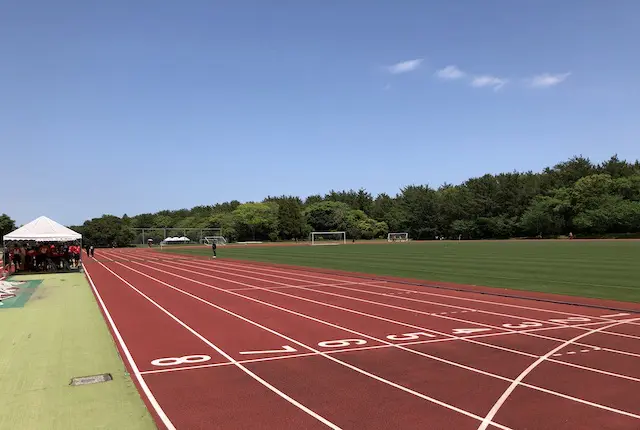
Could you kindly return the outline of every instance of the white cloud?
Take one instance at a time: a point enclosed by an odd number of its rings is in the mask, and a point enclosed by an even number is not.
[[[395,64],[387,68],[388,71],[393,74],[397,74],[409,72],[416,70],[420,66],[424,59],[414,59]]]
[[[554,74],[545,73],[535,76],[529,80],[529,86],[536,88],[546,88],[557,85],[561,83],[567,79],[571,74],[570,72],[566,72],[568,73]]]
[[[473,78],[471,82],[471,86],[479,88],[484,87],[491,87],[496,91],[503,87],[507,82],[505,79],[490,75],[480,75]]]
[[[449,65],[439,70],[434,74],[438,77],[442,79],[453,80],[462,78],[467,74],[454,65]]]

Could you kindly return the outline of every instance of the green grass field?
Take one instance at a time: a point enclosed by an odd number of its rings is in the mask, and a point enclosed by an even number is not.
[[[640,302],[640,241],[487,241],[433,242],[384,244],[351,244],[336,246],[324,246],[218,247],[219,258],[229,258],[324,268],[412,278],[433,281],[442,281],[597,298],[634,302]],[[208,248],[165,249],[164,251],[190,255],[211,255]]]
[[[0,309],[0,429],[40,430],[103,429],[156,429],[153,421],[119,357],[113,341],[84,276],[77,274],[18,276],[12,280],[44,279],[23,307]],[[71,378],[110,372],[114,379],[104,383],[74,387],[69,385]]]

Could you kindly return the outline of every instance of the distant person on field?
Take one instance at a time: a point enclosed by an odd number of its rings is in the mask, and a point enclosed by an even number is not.
[[[212,244],[212,250],[213,254],[212,259],[218,258],[217,257],[216,252],[217,246],[215,241],[213,241]]]
[[[570,240],[574,238],[573,235],[573,234],[571,231],[569,234],[569,238]]]
[[[93,245],[91,245],[90,248],[90,255],[93,259],[94,255],[95,249]]]

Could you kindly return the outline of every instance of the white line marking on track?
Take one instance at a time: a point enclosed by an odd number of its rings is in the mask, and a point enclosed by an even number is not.
[[[140,274],[172,289],[195,299],[201,302],[225,312],[264,330],[272,333],[312,351],[316,352],[320,355],[343,366],[383,383],[415,396],[464,415],[475,419],[481,421],[482,417],[467,411],[401,385],[386,379],[343,361],[294,339],[233,312],[212,303],[196,295],[190,293],[145,273],[132,268],[119,262],[114,262],[130,270]],[[255,301],[259,300],[254,299],[216,287],[210,286],[201,282],[174,274],[137,262],[132,262],[135,264],[186,279],[192,282],[199,283],[214,289],[243,297]],[[510,428],[499,424],[493,421],[492,425],[504,430],[511,430]]]
[[[520,382],[520,385],[550,394],[602,409],[628,416],[640,419],[640,415],[636,415],[632,413],[589,401],[564,394],[533,385]],[[447,360],[414,350],[400,347],[399,349],[403,349],[434,360],[443,362],[454,366],[463,368],[471,371],[507,381],[513,382],[512,379],[497,375]],[[244,298],[248,300],[264,304],[264,305],[285,311],[294,314],[302,316],[332,326],[356,333],[355,331],[345,328],[302,314],[253,298],[236,293],[230,293]],[[132,263],[187,280],[194,283],[200,284],[206,287],[228,293],[228,291],[194,279],[186,277],[162,270],[152,266],[132,261]],[[191,296],[205,303],[211,303],[201,298],[164,282],[154,277],[122,264],[117,263],[131,270],[156,281],[184,294]],[[615,376],[615,374],[609,372],[586,368],[579,366],[572,366],[588,370],[586,369],[599,373],[607,374],[611,376]],[[244,284],[242,282],[230,280],[226,280],[231,283]],[[289,340],[298,343],[300,343],[283,335],[280,335]],[[635,379],[621,375],[622,378],[634,380]],[[204,275],[210,277],[217,278],[217,277],[209,275]],[[561,361],[556,361],[559,363],[566,364]],[[248,320],[253,324],[259,324]],[[363,336],[372,338],[371,336],[363,335]],[[497,349],[508,349],[499,347]],[[184,272],[189,270],[182,269]],[[324,356],[326,354],[320,353]]]
[[[288,345],[284,345],[281,349],[270,350],[266,350],[246,351],[240,352],[238,353],[242,355],[259,354],[268,354],[277,353],[292,352],[296,352],[298,351],[294,348]]]
[[[162,422],[166,426],[168,430],[174,430],[176,429],[157,401],[144,380],[130,352],[108,310],[90,275],[88,268],[84,265],[84,272],[99,303],[118,341],[124,353],[126,358],[130,365],[134,375],[148,400]]]
[[[232,363],[252,378],[279,396],[297,407],[324,424],[333,429],[340,430],[338,426],[321,416],[275,387],[251,371],[225,352],[189,326],[137,288],[103,264],[99,262],[103,267],[143,297],[172,319],[226,358]]]
[[[524,309],[540,312],[556,313],[556,314],[580,316],[588,316],[581,314],[527,306],[511,304],[451,295],[435,293],[427,291],[411,290],[395,287],[384,287],[382,288],[404,291],[409,291],[417,294],[434,296],[465,301],[469,301],[494,305],[500,307],[508,307]],[[295,271],[279,269],[275,269],[257,265],[243,264],[235,262],[222,262],[222,265],[233,268],[242,267],[249,269],[254,273],[258,271],[276,273],[281,273],[300,276],[306,278],[329,280],[340,282],[340,279],[324,276],[320,276],[299,270]],[[280,275],[271,275],[267,273],[261,273],[267,276],[284,278]],[[393,280],[387,279],[386,283],[394,284]],[[201,263],[201,261],[195,259],[191,261]],[[595,318],[606,318],[606,315],[601,317],[593,316]],[[469,291],[470,294],[478,294],[477,292]],[[348,277],[348,275],[332,275],[337,276]],[[234,269],[237,270],[244,270],[242,269]]]
[[[411,309],[411,311],[428,315],[469,323],[470,321],[435,313],[430,313],[409,308],[399,307],[386,303],[371,301],[357,297],[347,296],[320,290],[315,290],[310,287],[305,287],[306,290],[335,296],[348,298],[352,300],[365,301],[382,306],[391,307],[395,307],[399,309]],[[464,309],[470,312],[477,312],[526,320],[527,318],[503,313],[465,308],[455,305],[450,305],[441,303],[405,297],[399,297],[406,300],[422,303],[433,304],[460,309]],[[588,331],[579,324],[568,325],[558,322],[530,318],[529,321],[539,322],[556,325],[556,328],[575,328]],[[388,297],[396,297],[391,294],[358,289],[346,286],[336,286],[336,288],[363,293]],[[231,275],[286,286],[291,286],[291,284],[263,279],[253,277],[232,272],[225,272]],[[635,339],[640,339],[640,337],[621,333],[603,331],[602,334]],[[201,269],[201,270],[214,271],[210,265],[204,264],[204,266],[196,265],[185,263],[179,263],[189,267]],[[233,268],[232,270],[243,272],[248,272],[253,274],[264,275],[260,272]],[[282,279],[294,280],[299,281],[299,279],[282,276],[269,275],[267,276],[278,277]],[[503,328],[477,322],[473,322],[476,324],[499,329]],[[380,288],[391,289],[396,289],[393,287],[376,286]],[[602,323],[613,322],[617,320],[603,320]],[[587,318],[593,318],[597,319],[600,318],[591,316]],[[211,276],[201,273],[199,273],[204,276]]]
[[[348,283],[328,284],[315,284],[309,285],[305,284],[301,285],[290,285],[274,287],[263,287],[269,289],[282,289],[299,288],[314,287],[318,288],[325,287],[335,287],[345,285],[352,285],[355,283],[349,282]],[[252,291],[260,289],[256,287],[246,287],[244,288],[239,288],[229,289],[229,291]],[[373,282],[367,282],[357,285],[371,285],[376,286],[374,285],[380,282],[375,281]]]
[[[603,318],[610,318],[624,316],[628,316],[631,314],[627,313],[616,313],[618,314],[614,314],[602,315]]]
[[[527,375],[531,373],[534,369],[555,353],[567,346],[572,344],[576,341],[592,334],[617,325],[623,324],[625,322],[617,322],[603,327],[597,328],[581,334],[567,341],[548,352],[529,366],[516,378],[495,403],[478,428],[478,430],[486,430],[489,425],[492,424],[492,421],[498,411],[511,394]],[[640,318],[635,318],[630,321],[639,321]]]
[[[421,341],[403,342],[396,344],[403,346],[414,346],[435,343],[440,343],[466,339],[471,339],[509,335],[511,333],[498,333],[496,334],[487,334],[475,335],[458,338],[444,338],[432,339]],[[640,382],[640,378],[633,377],[575,364],[568,362],[552,359],[548,359],[547,361],[587,371],[636,382]],[[338,354],[350,352],[365,352],[369,350],[381,349],[394,347],[394,345],[382,344],[381,345],[367,346],[324,351],[327,354]],[[216,363],[214,364],[192,366],[185,366],[177,368],[158,370],[144,371],[140,374],[153,373],[161,373],[188,370],[211,367],[231,365],[233,363]],[[293,354],[274,357],[267,357],[255,359],[244,360],[238,361],[241,363],[249,363],[303,357],[318,355],[315,351],[309,353]],[[496,346],[494,348],[512,353],[538,359],[540,355],[533,354],[504,347]],[[596,347],[591,350],[596,351],[602,350]],[[554,354],[554,356],[561,356],[564,354]],[[528,388],[539,389],[535,387]]]
[[[330,292],[306,287],[305,290],[349,299],[351,300],[364,302],[386,307],[403,310],[417,314],[422,314],[478,325],[501,330],[505,330],[505,328],[483,323],[470,321],[449,316],[436,314],[422,311],[411,308],[402,307],[389,304]],[[551,327],[549,329],[564,328],[574,328],[582,330],[589,330],[581,324],[564,325],[560,323],[549,322],[542,320],[533,320],[553,324],[558,324]],[[234,276],[281,285],[291,285],[280,282],[268,280],[230,272],[221,272],[230,274]],[[220,278],[215,276],[178,267],[173,268],[185,271],[230,282],[239,282],[223,278]],[[519,333],[535,337],[562,342],[565,340],[537,334],[520,331]],[[603,331],[604,334],[636,339],[640,339],[640,337],[617,333]],[[626,355],[640,357],[640,355],[624,351],[616,350],[607,348],[608,351]],[[213,271],[210,266],[203,267],[182,263],[190,268],[197,268],[201,270]],[[480,311],[478,312],[518,318],[523,320],[526,318],[486,311]],[[369,291],[346,287],[337,287],[341,289],[352,290],[366,293]],[[426,303],[440,304],[439,303],[406,298],[408,300]],[[311,299],[293,295],[288,296],[308,301]],[[388,294],[382,293],[368,292],[377,295],[392,297]],[[612,322],[612,320],[602,320],[593,324]],[[579,343],[580,346],[593,347],[593,345]],[[288,294],[278,291],[272,291],[275,293],[284,295]],[[322,302],[317,302],[326,306],[332,306]],[[476,312],[476,310],[468,309],[472,312]],[[283,277],[283,279],[296,279]],[[239,283],[243,285],[249,285],[243,283]],[[167,265],[163,266],[172,267]]]
[[[593,325],[601,324],[605,324],[611,321],[599,321],[595,322],[559,327],[553,326],[534,329],[515,331],[511,330],[498,333],[489,334],[474,336],[472,337],[489,337],[508,334],[523,334],[557,342],[564,342],[564,339],[556,338],[542,335],[535,333],[540,331],[563,328],[582,328]],[[361,312],[355,310],[334,305],[282,292],[273,291],[273,293],[311,302],[376,319],[423,330],[429,331],[447,336],[452,336],[451,334],[445,333],[406,323],[382,317]],[[220,280],[241,285],[252,285],[242,282],[223,278],[183,268],[157,263],[163,266]],[[559,360],[557,363],[590,371],[619,377],[625,379],[635,380],[635,378],[624,375],[620,375],[594,368],[583,366],[579,366],[568,363]],[[528,355],[520,351],[504,348],[488,343],[473,340],[466,340],[469,342],[495,349],[501,349],[517,354]],[[640,358],[640,354],[636,354],[624,351],[606,348],[601,348],[608,352],[636,357]],[[594,349],[599,347],[587,344],[575,343],[578,345],[588,347]],[[256,280],[262,279],[241,275],[237,275],[239,276]],[[150,266],[146,266],[158,271],[163,272],[161,269]],[[208,270],[197,266],[187,266],[191,268],[198,268],[202,270]],[[461,337],[455,337],[455,339],[469,339],[473,336],[463,338]],[[322,291],[323,294],[336,295],[336,294]],[[288,285],[272,281],[266,281],[273,283]],[[366,301],[367,300],[355,298],[354,300]],[[337,295],[341,297],[352,298],[348,296]],[[132,260],[130,261],[136,264],[141,264]],[[464,319],[459,321],[469,322]],[[539,357],[536,355],[530,355],[533,357]],[[452,317],[441,317],[449,319]],[[169,272],[164,272],[165,273],[174,274]]]

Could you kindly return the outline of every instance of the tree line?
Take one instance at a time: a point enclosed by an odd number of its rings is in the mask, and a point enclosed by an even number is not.
[[[433,239],[437,237],[473,239],[503,239],[517,237],[556,237],[570,232],[583,237],[619,236],[640,233],[640,162],[631,163],[614,156],[598,165],[580,155],[538,172],[511,172],[472,178],[458,185],[445,184],[437,188],[426,185],[413,185],[402,188],[395,196],[382,193],[375,197],[365,189],[329,192],[324,195],[313,195],[304,199],[294,196],[268,196],[263,201],[242,203],[237,200],[205,206],[120,217],[108,215],[86,221],[83,225],[71,227],[97,246],[117,245],[121,246],[140,241],[138,228],[166,228],[179,234],[185,228],[220,228],[222,235],[231,241],[250,240],[268,241],[306,239],[311,231],[346,231],[349,238],[369,239],[386,237],[388,232],[407,232],[413,240]]]

